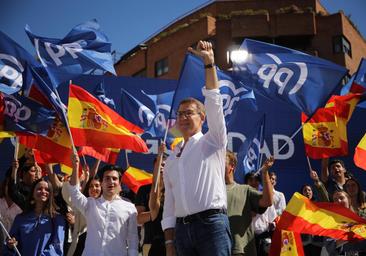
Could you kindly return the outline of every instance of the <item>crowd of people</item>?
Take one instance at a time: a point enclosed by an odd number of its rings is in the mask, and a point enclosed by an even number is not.
[[[77,154],[72,155],[73,171],[71,176],[57,174],[51,165],[40,167],[34,160],[31,149],[26,151],[22,158],[14,160],[2,183],[0,203],[0,219],[5,229],[1,234],[4,242],[1,251],[1,255],[15,255],[17,249],[23,255],[139,255],[202,255],[268,255],[272,234],[276,227],[276,219],[287,208],[284,194],[276,190],[277,176],[271,169],[276,159],[269,157],[257,172],[245,175],[245,184],[237,184],[234,180],[234,172],[238,163],[235,154],[227,150],[227,134],[211,42],[200,41],[196,49],[189,48],[190,52],[202,58],[205,66],[206,84],[203,92],[205,104],[190,97],[180,103],[177,113],[177,127],[185,140],[176,146],[169,158],[165,154],[165,145],[161,144],[154,167],[152,184],[141,187],[133,198],[124,198],[121,186],[121,168],[114,165],[106,165],[99,169],[99,160],[91,170],[86,166],[80,167],[81,163]],[[340,204],[366,219],[366,205],[365,194],[356,178],[348,172],[342,161],[323,159],[320,178],[314,169],[309,175],[315,184],[304,184],[299,192],[309,199]],[[303,246],[306,255],[366,255],[366,246],[363,242],[354,245],[320,236],[302,235]],[[208,132],[203,134],[201,130],[205,120],[208,125]]]

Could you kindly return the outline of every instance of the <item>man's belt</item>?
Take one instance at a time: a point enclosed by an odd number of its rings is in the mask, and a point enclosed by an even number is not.
[[[177,223],[189,224],[198,220],[207,218],[208,217],[215,214],[225,214],[227,213],[226,209],[209,209],[204,211],[203,211],[190,215],[183,217],[178,217],[176,220]]]

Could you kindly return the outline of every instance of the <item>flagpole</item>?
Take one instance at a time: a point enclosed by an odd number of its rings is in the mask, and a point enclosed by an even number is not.
[[[312,117],[316,112],[316,110],[312,115],[307,118],[305,122],[301,124],[301,125],[290,137],[291,140],[301,131],[303,127]],[[279,149],[278,154],[287,144],[288,146],[289,141],[290,140],[286,141],[284,145]]]
[[[309,169],[310,173],[312,170],[312,169],[309,157],[307,156],[306,155],[307,161],[307,162]]]
[[[8,239],[12,239],[10,235],[3,224],[3,223],[0,219],[0,223],[1,227],[6,235]],[[15,252],[16,250],[17,255],[21,256],[21,255],[17,247],[15,246],[17,245],[13,245],[14,247]]]
[[[77,154],[77,152],[73,139],[71,131],[68,120],[68,118],[65,112],[62,110],[63,117],[66,123],[66,127],[68,132],[70,136],[71,146],[72,144],[72,149],[74,154]],[[60,97],[56,88],[55,87],[55,92],[57,97],[60,102],[62,102]],[[69,81],[69,87],[72,83],[72,80]]]
[[[18,161],[19,145],[19,140],[18,136],[15,136],[14,154],[14,158],[13,156],[14,161]],[[16,169],[14,176],[14,184],[18,183],[17,182],[17,171]]]
[[[127,150],[125,148],[124,152],[125,150],[125,157],[127,168],[130,166],[128,156]]]
[[[154,193],[157,193],[158,184],[160,179],[160,172],[163,156],[163,154],[161,154],[158,158],[158,171],[154,186]],[[170,119],[168,119],[167,122],[166,129],[162,143],[164,143],[165,145],[166,141],[167,135],[169,128],[170,123]]]

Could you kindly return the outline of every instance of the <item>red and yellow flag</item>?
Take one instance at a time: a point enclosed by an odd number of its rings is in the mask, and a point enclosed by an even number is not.
[[[143,133],[142,129],[126,120],[107,106],[98,100],[85,90],[78,86],[74,85],[70,85],[70,89],[68,107],[68,118],[71,131],[76,146],[88,146],[100,148],[109,148],[130,149],[136,152],[147,152],[148,149],[145,143],[139,136],[133,133]]]
[[[366,170],[366,134],[365,134],[355,149],[354,160],[355,165],[365,170]]]
[[[44,163],[56,163],[63,164],[67,166],[72,167],[72,163],[71,159],[72,153],[70,137],[64,124],[57,118],[54,122],[52,126],[48,131],[47,136],[35,135],[31,135],[19,136],[19,142],[25,146],[29,148],[33,148],[38,150],[44,153],[43,156]]]
[[[355,108],[363,96],[360,94],[351,94],[353,93],[342,96],[335,95],[330,98],[325,107],[318,109],[314,116],[303,126],[303,134],[306,153],[310,157],[316,159],[327,158],[337,156],[343,156],[348,154],[347,124],[350,119]],[[308,119],[306,115],[302,114],[302,121],[303,123]]]
[[[277,228],[276,228],[272,236],[272,241],[269,253],[269,256],[305,256],[304,252],[301,237],[299,233],[294,232],[285,230],[281,230]]]
[[[134,193],[137,193],[140,187],[146,185],[151,184],[152,182],[152,178],[153,178],[152,174],[137,168],[132,167],[128,167],[128,168],[124,173],[122,177],[122,182],[128,186]]]
[[[310,157],[314,159],[329,158],[327,157],[337,156],[348,155],[348,146],[347,137],[346,122],[342,119],[336,117],[334,108],[320,108],[316,113],[308,122],[303,125],[303,135],[306,153]],[[302,122],[304,123],[307,118],[306,114],[302,114]]]
[[[95,148],[86,146],[82,146],[78,152],[81,155],[86,155],[96,158],[94,159],[98,159],[106,163],[113,164],[115,164],[117,160],[120,149],[108,148]]]
[[[335,239],[346,240],[362,240],[366,239],[366,220],[360,217],[355,213],[348,209],[340,205],[334,203],[318,202],[316,203],[311,201],[307,198],[299,193],[295,193],[288,204],[277,225],[277,228],[294,232],[322,236],[327,236]]]

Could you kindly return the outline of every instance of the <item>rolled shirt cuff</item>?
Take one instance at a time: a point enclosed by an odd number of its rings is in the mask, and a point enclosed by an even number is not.
[[[176,217],[172,216],[173,217],[168,217],[164,218],[161,222],[162,228],[164,230],[171,228],[175,228],[176,222]]]

